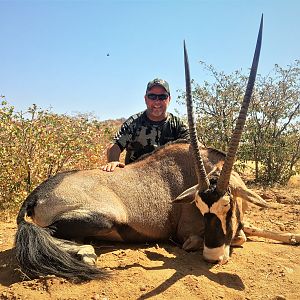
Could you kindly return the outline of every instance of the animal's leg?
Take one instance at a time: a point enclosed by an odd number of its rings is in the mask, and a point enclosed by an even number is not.
[[[80,258],[80,260],[87,264],[91,265],[95,265],[96,264],[97,256],[95,252],[94,247],[90,245],[79,245],[73,242],[65,240],[57,240],[57,245],[65,251],[72,255]]]
[[[245,242],[246,242],[247,239],[245,234],[243,230],[240,230],[236,235],[231,242],[231,246],[240,246]]]
[[[275,232],[258,228],[255,227],[251,225],[246,225],[243,229],[246,234],[250,236],[255,236],[262,237],[278,241],[289,244],[299,244],[300,242],[300,234],[287,233],[283,233]]]
[[[198,208],[194,205],[189,204],[182,204],[180,208],[181,208],[181,215],[177,227],[177,232],[176,232],[178,240],[182,243],[182,248],[187,251],[195,251],[203,249],[203,240],[204,228],[203,217],[200,212]]]
[[[182,248],[186,251],[196,251],[200,249],[203,249],[203,238],[198,235],[192,235],[188,237],[188,238],[183,244]]]
[[[81,245],[79,252],[78,250],[77,255],[81,257],[81,260],[87,264],[94,265],[96,264],[97,256],[95,252],[94,247],[90,245],[83,245],[82,247]]]
[[[57,217],[55,222],[54,222],[48,227],[51,231],[53,236],[63,239],[70,240],[75,240],[79,241],[84,240],[88,238],[104,238],[110,234],[115,231],[115,221],[111,218],[103,214],[97,212],[85,210],[72,210],[74,211],[69,211]]]
[[[59,247],[73,256],[77,257],[88,265],[95,265],[97,258],[94,249],[91,245],[79,245],[69,240],[82,241],[89,238],[113,239],[118,240],[115,228],[115,222],[110,218],[102,214],[95,212],[83,210],[75,210],[64,213],[55,219],[57,220],[48,227],[54,237],[59,238],[55,240]]]

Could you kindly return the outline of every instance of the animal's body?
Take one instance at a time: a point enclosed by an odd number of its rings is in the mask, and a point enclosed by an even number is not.
[[[161,148],[151,155],[116,171],[111,173],[96,169],[60,173],[44,182],[31,193],[25,201],[21,209],[17,220],[19,227],[16,240],[16,244],[19,262],[29,274],[42,275],[44,260],[33,267],[25,256],[29,253],[23,247],[26,239],[32,240],[32,245],[37,242],[37,237],[42,234],[46,235],[34,248],[38,247],[48,249],[51,241],[58,247],[56,257],[59,257],[60,250],[69,251],[73,254],[80,255],[85,262],[93,263],[95,258],[91,247],[87,247],[87,253],[84,252],[84,248],[61,240],[83,240],[87,238],[96,238],[100,240],[108,240],[130,242],[142,242],[167,240],[171,237],[184,245],[185,250],[195,250],[201,248],[204,228],[202,215],[194,203],[190,204],[175,205],[171,202],[183,191],[196,184],[196,178],[193,161],[187,143],[172,143]],[[222,152],[213,149],[202,148],[201,152],[208,172],[222,166],[225,156]],[[50,273],[61,274],[54,270],[57,266],[55,261],[48,265]],[[27,229],[34,230],[34,234],[28,233]],[[88,271],[91,275],[93,279],[93,272]],[[38,254],[32,253],[33,257]]]
[[[72,241],[83,241],[90,238],[94,239],[129,242],[167,241],[171,238],[178,241],[185,250],[197,250],[203,248],[203,241],[205,234],[214,237],[215,233],[205,228],[204,219],[201,208],[197,207],[197,202],[178,204],[171,204],[178,195],[197,183],[193,159],[190,152],[188,144],[179,142],[166,145],[155,152],[134,163],[110,173],[98,169],[68,172],[60,173],[44,182],[33,191],[24,202],[17,219],[18,227],[16,238],[16,248],[17,258],[22,268],[27,274],[35,276],[50,274],[76,279],[91,279],[101,277],[105,275],[101,270],[92,266],[95,262],[96,256],[92,246],[78,244]],[[246,240],[237,236],[247,205],[246,199],[252,201],[257,195],[249,190],[235,171],[231,173],[231,192],[234,198],[232,202],[237,204],[232,211],[232,217],[229,223],[221,226],[234,228],[229,243],[241,244]],[[201,153],[207,172],[218,172],[223,166],[225,154],[215,149],[201,147]],[[291,237],[286,235],[284,241],[288,241]],[[217,246],[220,241],[216,240],[212,242]],[[222,220],[222,216],[216,212],[217,217]],[[264,232],[259,235],[270,236]],[[273,233],[273,238],[279,237]],[[258,232],[252,232],[255,236]]]
[[[90,237],[98,237],[102,239],[125,241],[142,241],[165,240],[174,234],[181,242],[186,239],[185,234],[175,230],[182,230],[178,227],[183,210],[187,210],[191,213],[199,215],[199,211],[192,205],[172,205],[172,201],[184,190],[196,184],[196,177],[191,157],[188,150],[189,145],[185,143],[174,143],[160,149],[153,154],[133,164],[128,165],[125,169],[118,169],[114,172],[110,173],[98,169],[68,172],[58,174],[40,185],[28,198],[25,203],[27,215],[31,217],[36,224],[43,227],[50,227],[54,235],[62,238],[75,239]],[[206,164],[209,171],[220,159],[224,159],[224,154],[212,149],[203,149],[203,154],[210,156],[210,162]],[[200,217],[198,222],[202,223]],[[185,224],[189,221],[185,220]]]

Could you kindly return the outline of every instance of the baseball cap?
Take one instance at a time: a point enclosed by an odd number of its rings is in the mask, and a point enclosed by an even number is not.
[[[147,86],[146,93],[154,86],[158,85],[163,87],[170,96],[170,91],[168,82],[162,79],[156,78],[154,79],[153,80],[148,82]]]

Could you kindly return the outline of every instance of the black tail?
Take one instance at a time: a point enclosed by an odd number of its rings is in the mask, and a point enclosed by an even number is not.
[[[49,275],[54,275],[67,278],[76,281],[83,281],[108,277],[107,273],[95,267],[86,264],[78,260],[58,245],[65,243],[64,240],[56,239],[45,229],[25,220],[26,210],[26,200],[19,213],[17,221],[18,223],[18,228],[15,240],[15,246],[17,259],[22,271],[30,277],[35,277]],[[69,244],[71,242],[65,241]]]

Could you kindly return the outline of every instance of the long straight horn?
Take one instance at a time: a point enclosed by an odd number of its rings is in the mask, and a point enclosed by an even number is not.
[[[199,147],[196,129],[194,115],[192,99],[191,90],[191,85],[189,65],[187,52],[185,42],[184,40],[184,60],[185,68],[186,90],[186,98],[187,110],[189,129],[190,137],[190,141],[192,148],[194,159],[196,166],[196,171],[198,179],[199,190],[200,192],[204,191],[208,189],[210,184],[204,166]]]
[[[256,76],[260,53],[262,40],[263,18],[262,14],[261,20],[260,27],[257,40],[255,52],[250,73],[246,90],[241,108],[239,115],[234,132],[231,138],[227,155],[219,178],[217,184],[217,192],[220,194],[224,194],[228,186],[231,173],[239,143],[246,119],[248,108],[252,94]]]

